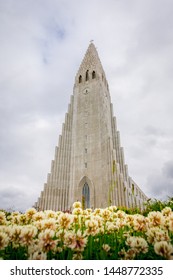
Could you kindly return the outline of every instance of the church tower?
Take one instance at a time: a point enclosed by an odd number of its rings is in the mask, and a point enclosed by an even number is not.
[[[130,207],[143,207],[143,203],[148,198],[128,174],[128,168],[124,161],[124,154],[120,142],[120,134],[117,128],[116,119],[114,116],[107,80],[96,49],[93,43],[90,43],[86,53],[75,78],[74,89],[62,129],[62,135],[59,136],[59,143],[55,150],[55,156],[51,166],[51,171],[48,175],[47,182],[44,186],[44,189],[35,205],[38,210],[43,210],[48,209],[65,211],[71,209],[72,203],[78,200],[82,202],[83,208],[103,208],[112,205]]]

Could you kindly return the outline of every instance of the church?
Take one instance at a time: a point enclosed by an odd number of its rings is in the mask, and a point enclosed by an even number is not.
[[[55,156],[52,162],[50,172],[47,177],[47,181],[44,185],[44,188],[35,204],[36,210],[43,210],[66,211],[72,209],[72,204],[76,201],[80,201],[83,208],[104,208],[111,205],[122,206],[127,208],[136,207],[143,209],[143,205],[147,197],[141,189],[128,174],[128,167],[125,163],[123,148],[120,142],[120,134],[117,128],[116,118],[114,115],[107,79],[97,52],[95,46],[91,41],[77,73],[75,79],[73,91],[62,128],[62,132],[59,138],[58,145],[55,149]]]

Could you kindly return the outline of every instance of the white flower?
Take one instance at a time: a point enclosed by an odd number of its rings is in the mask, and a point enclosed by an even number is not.
[[[7,245],[8,247],[9,239],[9,238],[7,234],[2,232],[0,232],[0,250],[3,250]]]
[[[161,242],[156,242],[154,245],[154,249],[156,253],[157,254],[162,256],[166,259],[172,259],[173,250],[173,246],[169,243],[165,241],[159,241]]]
[[[73,208],[82,208],[82,206],[81,202],[78,201],[73,203]]]
[[[111,247],[107,244],[103,244],[102,247],[104,251],[109,252]]]

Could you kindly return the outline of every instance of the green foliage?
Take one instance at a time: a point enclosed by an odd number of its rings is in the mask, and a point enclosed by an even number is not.
[[[133,208],[119,207],[118,206],[118,210],[122,210],[123,211],[127,214],[133,215],[134,214],[141,214],[141,210],[138,208],[137,207]]]
[[[27,247],[23,246],[13,247],[12,243],[10,243],[4,250],[0,250],[0,258],[8,260],[27,260],[28,258]]]
[[[169,197],[167,201],[163,201],[155,199],[150,199],[146,202],[145,206],[145,210],[143,211],[143,215],[145,215],[146,216],[149,212],[154,211],[161,211],[166,207],[170,207],[173,211],[173,197]]]

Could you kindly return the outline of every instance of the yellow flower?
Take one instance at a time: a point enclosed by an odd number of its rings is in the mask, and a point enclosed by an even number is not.
[[[2,211],[0,211],[0,225],[5,225],[7,221],[6,222],[6,217],[4,212]]]
[[[116,213],[118,218],[123,219],[127,218],[126,217],[126,213],[124,211],[120,210],[119,209]]]
[[[19,246],[20,237],[21,231],[23,227],[18,225],[14,225],[9,227],[10,229],[9,235],[10,237],[10,241],[14,243],[13,245],[18,246]]]
[[[143,238],[141,237],[131,236],[127,238],[126,243],[129,246],[133,249],[137,250],[138,254],[140,252],[147,253],[148,251],[148,245],[147,241]]]
[[[42,211],[38,212],[36,212],[33,216],[33,218],[32,216],[33,221],[40,221],[44,219],[45,217],[45,213]]]
[[[7,245],[8,247],[9,239],[9,238],[7,234],[2,232],[0,232],[0,250],[3,250]]]
[[[135,220],[134,215],[132,215],[128,214],[128,216],[127,214],[125,220],[127,225],[131,227],[134,226],[134,218]]]
[[[92,208],[87,208],[86,211],[89,215],[92,213]]]
[[[45,229],[47,229],[56,230],[57,228],[57,224],[56,223],[57,221],[53,218],[48,218],[46,219],[41,222],[43,231]]]
[[[50,218],[56,218],[57,216],[57,212],[56,212],[52,210],[46,210],[44,211],[45,217],[45,218],[49,219]]]
[[[74,208],[72,212],[73,215],[81,215],[83,212],[82,208]]]
[[[125,260],[132,260],[137,256],[135,255],[139,252],[135,249],[133,248],[130,248],[129,251],[128,249],[126,253],[125,249],[122,249],[119,253],[120,256],[122,256],[122,259]]]
[[[170,207],[166,207],[160,212],[164,215],[162,216],[167,216],[171,215],[172,211],[172,209]]]
[[[147,241],[152,244],[156,243],[154,242],[164,241],[168,241],[170,240],[168,232],[166,229],[164,230],[159,227],[151,227],[153,228],[149,228],[146,233],[147,237]]]
[[[110,219],[111,215],[111,211],[106,208],[101,212],[101,214],[102,218],[107,221]]]
[[[171,213],[169,217],[167,219],[168,227],[171,232],[173,232],[173,213]]]
[[[38,240],[39,239],[35,239],[32,244],[31,243],[28,247],[29,260],[46,260],[47,258],[47,253],[42,251],[39,245]]]
[[[75,260],[82,260],[83,259],[83,255],[79,252],[78,252],[74,254],[73,255],[72,259]]]
[[[103,244],[102,247],[104,251],[109,252],[111,247],[107,244]]]
[[[146,221],[144,216],[139,214],[135,214],[137,215],[134,215],[133,223],[133,227],[135,231],[145,231],[146,229]]]
[[[60,214],[58,218],[58,222],[60,226],[61,227],[65,229],[68,229],[74,220],[73,216],[71,214],[65,213],[61,213],[63,214]]]
[[[56,252],[61,253],[63,250],[63,248],[61,247],[57,247],[56,250]]]
[[[95,215],[96,216],[101,214],[102,210],[103,209],[98,208],[94,208],[96,209],[93,211],[93,215]]]
[[[153,211],[148,214],[149,227],[154,226],[159,226],[164,225],[165,219],[164,221],[164,217],[161,212],[157,211]]]
[[[173,246],[169,243],[165,241],[159,241],[161,242],[156,242],[154,245],[154,249],[156,253],[157,254],[162,256],[166,259],[172,259],[173,250]]]
[[[15,211],[11,213],[11,217],[14,217],[19,215],[21,214],[17,211]]]
[[[17,225],[20,224],[20,215],[22,215],[18,212],[13,212],[11,215],[10,220],[11,218],[11,224]]]
[[[22,226],[19,238],[19,241],[22,246],[28,245],[32,243],[34,238],[37,234],[37,230],[38,231],[36,227],[32,225],[28,225],[23,227]]]
[[[93,216],[89,218],[93,220],[95,220],[98,224],[99,229],[100,228],[103,227],[103,220],[98,214],[97,216]]]
[[[98,226],[98,222],[97,220],[93,218],[94,219],[88,220],[85,221],[86,231],[87,235],[95,235],[97,234],[99,230]]]
[[[37,210],[35,208],[32,208],[28,209],[25,213],[26,217],[28,220],[32,219],[33,215],[37,213]]]
[[[35,221],[31,224],[34,226],[39,230],[37,231],[41,231],[44,227],[44,219],[43,221],[41,220],[39,221]]]
[[[73,203],[73,208],[82,208],[82,206],[81,202],[78,201]]]
[[[117,211],[117,207],[115,206],[109,206],[108,209],[109,210],[112,212],[113,212]]]
[[[75,233],[74,231],[70,232],[66,232],[64,236],[64,245],[68,247],[69,248],[70,248],[75,251],[81,251],[79,252],[83,251],[87,243],[87,237],[83,235],[82,234],[79,230]]]
[[[55,232],[53,230],[47,229],[43,231],[39,234],[38,239],[39,237],[39,244],[40,248],[44,251],[42,252],[47,252],[51,250],[54,250],[56,246],[57,242],[58,241],[53,239],[55,235]]]
[[[28,220],[31,218],[26,218],[28,217],[24,214],[20,214],[18,217],[18,221],[20,225],[24,225],[28,223]]]
[[[47,254],[43,252],[38,251],[36,252],[35,252],[31,255],[29,256],[29,260],[47,260]]]
[[[106,230],[108,233],[115,232],[113,231],[117,230],[117,224],[116,226],[113,222],[109,222],[109,220],[106,224]]]

